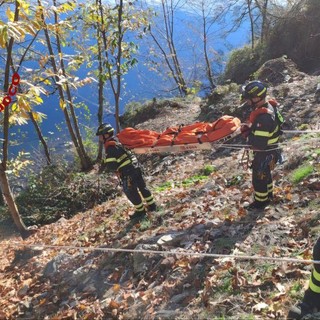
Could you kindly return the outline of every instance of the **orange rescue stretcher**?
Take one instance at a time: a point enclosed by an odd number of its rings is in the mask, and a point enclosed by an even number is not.
[[[238,118],[226,115],[211,123],[199,122],[184,126],[180,126],[170,127],[161,133],[149,130],[139,130],[129,127],[122,130],[122,131],[116,135],[122,145],[138,154],[148,153],[146,154],[174,152],[173,153],[186,151],[207,150],[211,150],[217,145],[225,142],[240,134],[240,126],[241,122]]]

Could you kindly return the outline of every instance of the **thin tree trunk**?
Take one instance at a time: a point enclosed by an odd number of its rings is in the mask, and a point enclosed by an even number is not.
[[[118,6],[118,34],[119,32],[117,44],[118,50],[116,61],[116,69],[117,73],[116,80],[116,85],[112,77],[112,72],[110,64],[107,64],[107,70],[109,77],[109,82],[114,96],[115,102],[115,112],[116,128],[116,132],[120,132],[119,117],[119,104],[121,88],[121,56],[122,52],[121,45],[123,36],[122,33],[122,29],[121,25],[122,21],[122,16],[123,2],[124,1],[120,0],[120,4]],[[101,30],[106,60],[109,61],[108,48],[107,40],[107,36],[105,28]],[[101,0],[99,0],[99,5],[100,17],[102,26],[104,26],[104,15]]]
[[[157,39],[151,31],[150,29],[150,34],[152,38],[158,47],[159,49],[162,53],[168,67],[171,72],[171,74],[175,82],[178,86],[178,90],[180,88],[179,84],[179,80],[176,75],[174,68],[172,66],[168,56],[164,49],[161,45]],[[181,94],[180,90],[179,91]]]
[[[29,115],[32,122],[34,126],[37,133],[39,139],[44,149],[47,165],[49,165],[52,163],[48,146],[44,138],[40,128],[37,122],[34,117],[32,112],[29,112]]]
[[[123,4],[123,0],[120,0],[120,3],[118,7],[118,41],[117,45],[118,49],[117,56],[117,60],[116,68],[117,70],[116,83],[115,104],[115,108],[116,126],[117,132],[120,132],[120,123],[119,119],[120,107],[121,82],[121,69],[122,49],[122,45],[123,35],[122,24]]]
[[[42,15],[42,21],[44,25],[43,29],[45,34],[47,44],[50,56],[50,59],[54,74],[55,81],[58,87],[58,89],[60,100],[60,106],[62,102],[62,104],[66,104],[63,90],[62,86],[59,82],[60,78],[59,78],[57,65],[54,56],[53,48],[51,42],[49,34],[46,23],[44,17],[43,13]],[[84,170],[88,168],[88,164],[85,157],[83,155],[76,136],[73,129],[70,118],[68,110],[66,106],[62,106],[63,111],[65,118],[66,123],[70,136],[75,147],[80,160],[82,169]],[[41,0],[38,0],[38,4],[42,7],[42,5]]]
[[[103,90],[105,81],[104,81],[102,76],[103,74],[102,50],[101,37],[101,33],[99,25],[99,21],[98,23],[97,30],[97,35],[98,57],[98,69],[99,73],[98,84],[98,113],[97,111],[98,124],[101,125],[103,120],[103,107],[104,99]],[[99,143],[97,159],[98,162],[100,162],[102,158],[103,148],[103,144]],[[98,10],[97,14],[99,15],[99,4],[101,7],[101,2],[98,0],[96,0],[97,12]],[[102,21],[101,24],[102,26]]]
[[[179,90],[183,95],[187,95],[187,89],[186,82],[183,75],[180,65],[175,47],[173,36],[174,32],[173,30],[174,24],[174,14],[172,6],[171,4],[171,10],[170,8],[171,13],[171,17],[170,19],[168,10],[170,9],[166,8],[167,4],[167,0],[162,0],[162,8],[165,25],[166,39],[167,43],[172,59],[173,63],[176,73],[176,77],[178,78],[178,82]]]
[[[248,11],[250,23],[251,39],[251,45],[252,49],[254,49],[255,43],[255,38],[254,29],[255,31],[254,25],[254,21],[251,9],[252,0],[247,0]]]
[[[259,7],[261,14],[262,18],[261,29],[260,40],[263,44],[266,41],[268,33],[269,25],[268,23],[267,12],[269,0],[265,0],[262,7],[257,0],[256,3]]]
[[[48,146],[46,141],[45,140],[41,131],[40,127],[34,117],[32,112],[29,112],[29,114],[31,121],[34,126],[40,141],[43,147],[45,153],[46,159],[47,164],[50,165],[51,163],[51,159]],[[31,47],[36,38],[39,33],[39,31],[38,30],[36,34],[34,37],[30,42],[23,54],[19,62],[19,64],[17,70],[14,70],[14,66],[12,64],[11,68],[13,69],[13,71],[18,73],[19,71],[19,69],[22,64],[27,53]]]
[[[85,150],[79,127],[78,121],[76,116],[72,100],[72,97],[69,85],[70,84],[66,83],[66,91],[69,108],[71,114],[71,118],[73,122],[73,126],[76,138],[77,138],[79,150],[79,155],[83,170],[88,170],[91,166],[91,162]],[[61,44],[59,34],[57,30],[56,32],[57,49],[60,57],[60,66],[62,73],[62,74],[66,79],[66,73],[63,58],[63,54],[61,48]],[[58,24],[58,16],[56,12],[57,11],[54,11],[55,23],[56,27]],[[56,0],[53,0],[53,5],[56,6]]]
[[[203,26],[203,36],[204,36],[203,40],[204,54],[206,66],[206,71],[207,77],[209,81],[212,92],[215,89],[216,85],[214,84],[213,77],[211,69],[211,67],[208,55],[207,42],[208,38],[207,31],[207,22],[205,12],[204,3],[202,3],[201,10],[202,10]]]
[[[2,153],[3,157],[0,166],[0,181],[1,191],[8,207],[15,224],[17,227],[22,237],[24,238],[30,235],[33,232],[27,228],[22,220],[13,196],[7,176],[6,172],[7,168],[8,154],[9,132],[9,107],[6,107],[3,112],[4,112],[3,127],[4,140],[2,149]],[[11,37],[8,43],[7,48],[7,55],[5,69],[4,92],[8,92],[9,87],[9,83],[10,67],[12,59],[12,52],[14,41],[15,40]],[[19,17],[19,2],[15,0],[15,8],[14,21],[18,21]]]

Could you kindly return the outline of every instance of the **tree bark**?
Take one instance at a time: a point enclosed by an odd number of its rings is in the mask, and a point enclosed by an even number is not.
[[[78,144],[78,154],[82,166],[82,170],[87,170],[92,166],[91,161],[85,150],[82,139],[77,118],[75,112],[71,93],[70,88],[68,83],[66,83],[65,87],[70,113],[71,113],[71,117],[73,124],[74,133],[76,137]],[[63,54],[61,48],[61,43],[58,31],[56,31],[56,37],[57,47],[58,53],[60,57],[60,68],[63,76],[67,78],[63,59]],[[55,22],[56,27],[58,24],[58,16],[55,10],[54,12]],[[56,6],[56,0],[53,0],[53,5]]]
[[[64,96],[64,92],[62,86],[59,82],[60,78],[58,74],[58,70],[56,62],[54,57],[54,53],[49,34],[43,13],[42,14],[42,21],[44,25],[44,31],[49,52],[50,56],[50,60],[54,73],[54,78],[57,85],[60,99],[60,103],[61,102],[66,104],[66,100]],[[71,122],[69,112],[66,106],[62,107],[67,127],[72,141],[74,145],[80,160],[81,164],[82,170],[86,170],[90,167],[86,158],[82,152]],[[42,6],[41,0],[38,0],[38,4],[41,8]]]
[[[103,90],[105,81],[103,79],[103,72],[102,51],[101,35],[102,36],[100,29],[98,24],[97,29],[97,35],[98,57],[98,69],[99,73],[98,84],[98,110],[97,114],[98,124],[101,125],[103,120],[103,111],[104,97]],[[97,162],[100,162],[102,159],[103,146],[100,142],[98,148]],[[101,7],[101,1],[97,0],[96,0],[97,12],[98,10],[97,14],[99,17],[99,4]]]
[[[37,133],[39,139],[44,149],[47,165],[49,165],[52,163],[50,154],[48,146],[43,136],[40,128],[37,122],[34,117],[32,112],[30,112],[29,115],[32,122],[34,126]]]
[[[14,222],[20,233],[23,238],[25,238],[33,232],[27,228],[22,220],[20,215],[12,193],[6,172],[7,167],[8,155],[9,133],[9,107],[4,108],[3,130],[4,140],[2,148],[2,155],[3,157],[0,166],[0,181],[1,191],[8,207]],[[12,52],[14,41],[15,40],[11,37],[7,45],[7,53],[5,69],[4,92],[8,92],[9,87],[9,83],[10,67],[12,59]],[[19,17],[19,7],[20,5],[18,1],[15,1],[15,8],[14,21],[18,21]]]

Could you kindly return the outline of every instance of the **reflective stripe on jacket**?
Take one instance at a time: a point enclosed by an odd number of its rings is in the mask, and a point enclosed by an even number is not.
[[[120,143],[114,140],[105,142],[105,151],[106,155],[103,162],[106,166],[107,170],[112,171],[117,171],[121,174],[127,174],[135,170],[138,166],[138,162],[135,156],[131,152],[126,150]]]
[[[251,131],[249,138],[249,143],[253,149],[261,150],[265,150],[274,149],[278,147],[277,143],[281,134],[280,125],[277,119],[276,112],[274,108],[271,104],[267,103],[262,107],[255,110],[250,114],[250,121],[252,122]]]

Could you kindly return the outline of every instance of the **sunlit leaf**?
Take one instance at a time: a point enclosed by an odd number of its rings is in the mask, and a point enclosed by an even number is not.
[[[119,284],[115,284],[113,287],[113,291],[116,293],[118,293],[120,291],[121,287]]]
[[[10,7],[8,7],[6,11],[6,15],[7,15],[9,21],[14,21],[14,12],[11,11]]]
[[[0,27],[0,46],[3,48],[7,47],[6,46],[6,44],[8,40],[8,27],[5,25],[1,26]]]
[[[112,309],[118,309],[120,306],[120,304],[113,300],[111,300],[109,304],[109,308]]]
[[[60,99],[60,107],[63,111],[66,107],[66,102],[62,99]]]

